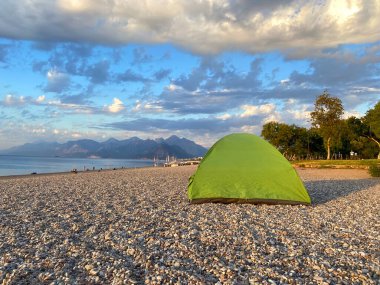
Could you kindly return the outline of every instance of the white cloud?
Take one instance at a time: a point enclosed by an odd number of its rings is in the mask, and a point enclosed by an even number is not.
[[[259,134],[261,130],[261,126],[253,125],[245,125],[241,127],[241,131],[247,133],[252,133]]]
[[[132,109],[133,112],[141,112],[154,113],[163,112],[164,110],[159,101],[157,101],[141,102],[140,100],[136,100],[135,105]]]
[[[380,92],[380,88],[370,87],[357,87],[356,90],[357,88],[357,92],[373,92],[378,93]]]
[[[42,134],[46,133],[46,129],[44,128],[34,128],[30,131],[34,134]]]
[[[59,0],[58,3],[59,7],[64,11],[70,12],[73,13],[78,13],[83,12],[90,9],[91,7],[91,2],[87,0]]]
[[[289,84],[290,80],[289,78],[281,80],[280,79],[280,83],[281,85],[285,85]]]
[[[310,110],[311,106],[306,104],[300,104],[299,100],[294,99],[290,98],[292,99],[288,99],[285,103],[285,105],[282,111],[283,116],[286,120],[287,121],[299,121],[301,124],[309,121],[310,119]]]
[[[4,100],[2,102],[5,106],[17,106],[24,105],[26,102],[26,98],[23,96],[18,96],[10,94],[6,94],[8,95],[5,95]],[[0,103],[1,104],[1,101]]]
[[[239,116],[243,118],[259,115],[269,114],[275,111],[276,107],[274,104],[266,104],[262,105],[258,105],[260,106],[252,105],[245,105],[241,106],[241,108],[244,112]]]
[[[64,73],[60,72],[55,69],[52,69],[47,72],[46,76],[48,81],[48,83],[44,89],[44,91],[49,92],[51,92],[60,93],[68,88],[70,83],[70,79],[68,75]]]
[[[217,119],[224,120],[230,119],[232,116],[229,114],[227,113],[216,117]]]
[[[337,0],[333,0],[335,1],[330,1],[327,11],[331,18],[335,19],[341,24],[347,21],[351,18],[354,18],[360,11],[362,7],[362,1],[355,1]]]
[[[142,106],[142,102],[141,104],[140,100],[136,100],[135,105],[132,110],[133,111],[135,112],[140,111],[140,110]]]
[[[13,95],[9,94],[7,94],[6,96],[5,94],[4,103],[7,105],[11,105],[13,101]]]
[[[171,84],[165,88],[170,91],[175,91],[181,89],[181,87],[174,84]]]
[[[153,0],[140,1],[128,0],[101,0],[97,1],[81,0],[59,0],[58,2],[47,0],[32,1],[28,0],[3,0],[0,15],[0,36],[8,38],[59,41],[79,41],[109,44],[125,44],[133,42],[144,43],[171,43],[199,53],[215,53],[228,50],[241,50],[252,52],[289,49],[293,48],[302,49],[334,47],[341,44],[374,42],[380,40],[379,25],[380,27],[380,0],[328,0],[324,1],[292,0],[281,3],[283,1],[247,1],[209,0],[197,1],[179,0],[175,1]],[[53,21],[47,15],[52,15],[57,20]]]
[[[41,103],[45,101],[45,97],[46,96],[43,95],[39,96],[36,100],[37,103]]]
[[[355,110],[348,110],[346,111],[345,111],[342,117],[344,118],[342,119],[348,119],[348,118],[353,116],[358,118],[362,117],[363,114],[362,114]]]
[[[156,112],[160,112],[164,110],[163,109],[160,105],[159,107],[159,102],[153,101],[155,102],[147,103],[144,105],[144,109],[147,110]]]
[[[310,120],[310,111],[309,111],[304,108],[303,109],[297,110],[288,110],[287,112],[293,119],[298,120],[304,122],[306,122]]]
[[[279,114],[277,113],[273,114],[272,114],[266,117],[262,120],[262,125],[266,124],[266,123],[274,121],[275,122],[280,122],[281,120],[281,118]]]
[[[82,105],[69,103],[63,103],[59,100],[51,100],[43,104],[51,107],[55,107],[63,111],[68,114],[93,114],[102,110],[99,108],[86,105]],[[53,114],[58,114],[55,112],[53,112]]]
[[[106,110],[112,113],[118,113],[123,110],[125,109],[123,102],[119,99],[115,97],[114,99],[113,97],[113,103],[111,105],[107,106],[106,105]]]

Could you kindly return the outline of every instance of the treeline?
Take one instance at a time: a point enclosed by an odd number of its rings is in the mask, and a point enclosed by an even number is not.
[[[371,159],[376,158],[380,159],[380,101],[361,118],[353,117],[346,119],[342,119],[344,112],[341,100],[335,97],[331,97],[326,90],[324,93],[317,98],[314,105],[314,109],[311,113],[311,128],[308,129],[294,125],[289,125],[277,122],[269,122],[264,125],[261,135],[272,144],[286,157],[290,160],[317,159]]]

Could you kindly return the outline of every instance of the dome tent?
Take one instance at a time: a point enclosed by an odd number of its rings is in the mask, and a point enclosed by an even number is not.
[[[292,166],[276,148],[266,141],[255,135],[243,133],[238,133],[225,136],[214,144],[209,150],[199,165],[195,174],[190,177],[188,189],[188,196],[191,203],[219,202],[226,203],[234,202],[239,203],[258,203],[281,204],[310,204],[311,200],[300,178]]]

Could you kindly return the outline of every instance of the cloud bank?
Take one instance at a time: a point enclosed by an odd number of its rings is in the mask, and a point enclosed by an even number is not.
[[[3,0],[1,4],[0,19],[0,37],[15,39],[28,39],[37,41],[60,42],[85,42],[109,45],[122,45],[130,43],[149,43],[153,44],[170,43],[197,53],[211,54],[229,50],[239,50],[251,53],[291,49],[311,51],[346,44],[375,42],[380,40],[380,0],[332,0],[328,1],[306,0],[267,1],[255,0],[205,0],[195,1],[179,0],[171,1],[157,0],[135,1],[100,0],[96,1],[84,0],[38,0],[34,1],[22,0]],[[136,62],[150,60],[141,52],[136,54]],[[93,81],[104,80],[95,77]]]

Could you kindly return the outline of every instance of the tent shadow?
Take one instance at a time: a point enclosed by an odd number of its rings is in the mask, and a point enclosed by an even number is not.
[[[312,201],[312,205],[324,204],[330,201],[338,199],[338,198],[350,195],[352,193],[358,192],[369,188],[374,186],[380,183],[380,181],[376,179],[357,179],[353,180],[327,180],[309,181],[305,181],[304,184],[309,194]]]

